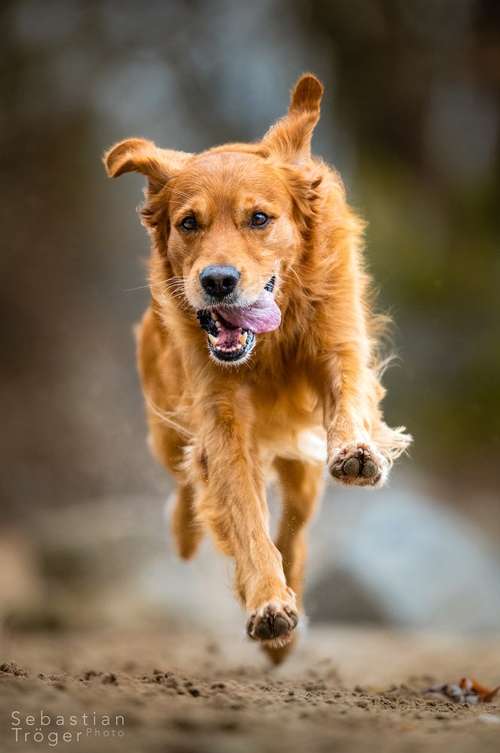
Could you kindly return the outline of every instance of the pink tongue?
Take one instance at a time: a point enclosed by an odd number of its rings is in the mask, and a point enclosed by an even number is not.
[[[219,309],[221,317],[227,322],[235,327],[252,330],[255,333],[262,333],[272,331],[279,327],[281,320],[281,312],[275,301],[271,292],[263,290],[256,302],[250,306],[238,308],[223,308]]]

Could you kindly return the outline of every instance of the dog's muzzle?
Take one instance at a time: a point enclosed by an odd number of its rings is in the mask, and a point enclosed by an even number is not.
[[[273,293],[276,281],[274,275],[264,287],[262,292],[255,302],[245,307],[233,305],[229,306],[220,305],[197,311],[197,315],[201,328],[207,333],[209,350],[211,355],[215,360],[225,363],[234,363],[242,362],[248,358],[256,343],[256,334],[274,330],[279,326],[281,319],[280,311],[274,299]]]

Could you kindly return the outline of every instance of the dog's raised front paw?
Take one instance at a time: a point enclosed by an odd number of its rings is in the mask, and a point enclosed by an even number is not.
[[[295,609],[287,605],[277,602],[269,602],[256,610],[251,614],[247,624],[247,634],[253,639],[277,647],[286,645],[292,639],[292,631],[296,628],[299,619],[298,614]]]
[[[334,452],[333,458],[329,464],[330,473],[336,480],[344,484],[375,487],[383,484],[387,477],[389,468],[386,459],[377,451],[365,443],[353,443],[340,448]]]

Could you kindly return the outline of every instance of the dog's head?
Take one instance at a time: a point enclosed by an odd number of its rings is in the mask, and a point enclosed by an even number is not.
[[[313,130],[318,120],[323,87],[314,76],[308,74],[301,77],[293,90],[288,114],[270,129],[261,142],[254,144],[232,144],[215,148],[197,155],[161,149],[143,139],[128,139],[112,147],[103,157],[109,176],[116,177],[130,171],[140,172],[149,179],[145,205],[142,211],[143,220],[153,238],[153,248],[162,268],[161,283],[169,295],[180,300],[180,305],[197,315],[200,326],[206,332],[210,354],[216,361],[231,364],[243,363],[253,350],[257,334],[276,329],[280,323],[280,311],[275,300],[282,270],[292,264],[300,250],[307,223],[307,211],[318,181],[310,157],[310,144]]]

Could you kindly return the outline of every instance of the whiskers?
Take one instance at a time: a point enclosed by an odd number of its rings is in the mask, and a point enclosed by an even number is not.
[[[185,294],[185,281],[183,277],[173,276],[172,277],[159,283],[160,290],[176,300],[177,303],[184,309],[189,309],[190,307]]]
[[[145,284],[122,290],[125,293],[129,293],[154,288],[160,296],[166,295],[169,297],[174,298],[179,305],[184,309],[188,310],[190,307],[185,294],[185,281],[183,277],[173,276],[168,279],[157,281],[152,280],[150,284]]]
[[[281,275],[282,279],[294,283],[298,286],[302,287],[303,281],[299,276],[297,271],[293,265],[289,265],[285,270],[282,270]]]
[[[147,289],[150,287],[149,284],[144,284],[146,285],[142,285],[126,289],[125,288],[122,292],[126,293],[135,292],[141,290]]]
[[[184,295],[185,282],[183,277],[173,276],[167,280],[160,281],[160,285],[164,286],[166,290],[176,297],[179,293]]]

